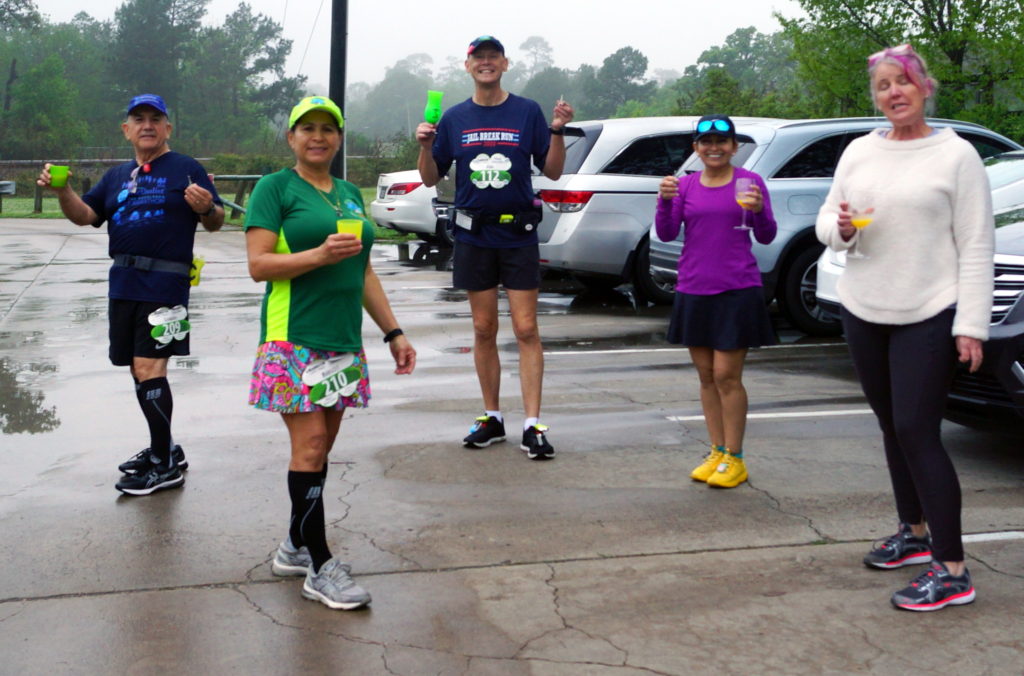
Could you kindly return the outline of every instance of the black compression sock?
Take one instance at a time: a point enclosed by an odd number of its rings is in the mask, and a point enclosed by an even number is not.
[[[288,471],[288,488],[292,506],[292,521],[289,533],[294,547],[307,546],[313,561],[314,572],[318,570],[332,556],[326,541],[324,509],[322,495],[323,485],[322,472],[304,472]]]
[[[139,383],[136,389],[137,398],[141,409],[148,423],[151,439],[150,446],[152,454],[160,464],[166,464],[170,461],[171,425],[171,420],[173,408],[173,400],[169,384],[165,376],[147,380]]]

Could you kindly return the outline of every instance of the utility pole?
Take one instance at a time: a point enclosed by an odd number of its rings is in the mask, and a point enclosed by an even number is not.
[[[345,96],[346,82],[347,23],[348,0],[332,0],[331,39],[330,73],[329,78],[329,96],[339,107],[346,116]],[[343,179],[347,176],[346,151],[348,142],[343,142],[341,150],[332,162],[331,171],[332,175]],[[343,138],[348,138],[346,133]]]

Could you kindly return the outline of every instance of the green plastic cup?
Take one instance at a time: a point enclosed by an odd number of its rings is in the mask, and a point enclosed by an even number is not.
[[[428,90],[427,95],[427,102],[424,111],[424,120],[431,124],[435,124],[440,120],[442,112],[442,107],[443,91]]]
[[[56,188],[66,187],[69,173],[69,167],[61,165],[51,165],[49,171],[51,178],[51,186]]]

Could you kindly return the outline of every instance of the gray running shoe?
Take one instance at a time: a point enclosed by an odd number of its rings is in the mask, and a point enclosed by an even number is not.
[[[901,522],[897,533],[881,541],[875,543],[872,549],[863,559],[864,564],[870,567],[886,569],[894,569],[904,566],[930,562],[932,558],[930,536],[918,537],[914,536],[910,526]]]
[[[295,548],[289,536],[286,540],[280,543],[272,563],[272,573],[276,576],[305,576],[312,564],[312,559],[306,546]]]
[[[322,565],[318,573],[314,573],[312,565],[309,567],[301,594],[306,598],[319,601],[333,609],[351,610],[369,604],[371,600],[371,596],[367,591],[355,584],[349,574],[351,569],[349,564],[342,562],[336,558],[332,558]]]
[[[891,602],[897,608],[915,611],[930,611],[939,610],[949,605],[963,605],[974,602],[976,595],[969,572],[965,568],[963,576],[953,576],[941,562],[933,561],[930,567],[911,581],[910,585],[892,595]]]

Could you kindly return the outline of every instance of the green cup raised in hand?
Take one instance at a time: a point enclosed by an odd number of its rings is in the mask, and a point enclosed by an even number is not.
[[[427,102],[424,111],[424,120],[431,124],[437,124],[441,117],[442,113],[442,107],[443,91],[428,90],[427,95]]]
[[[61,165],[51,165],[49,168],[50,177],[51,177],[50,185],[55,188],[60,188],[66,186],[69,174],[69,167]]]

